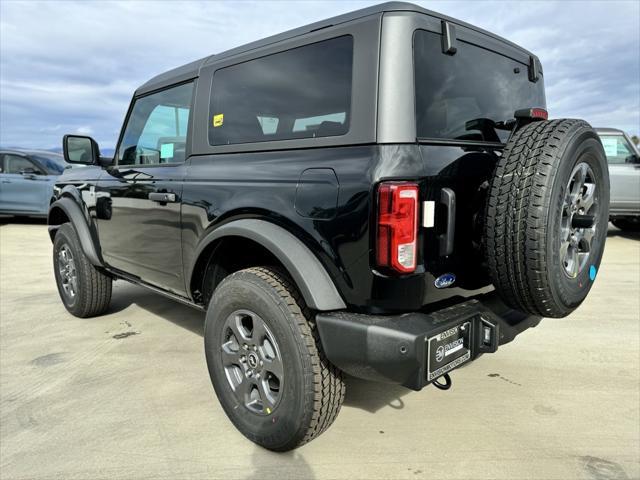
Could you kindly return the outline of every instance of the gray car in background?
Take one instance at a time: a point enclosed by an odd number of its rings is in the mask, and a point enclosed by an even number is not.
[[[610,220],[617,227],[623,230],[640,231],[640,152],[627,135],[621,130],[609,128],[600,128],[596,130],[599,135],[603,145],[609,166],[610,182]]]
[[[34,150],[0,149],[0,215],[7,215],[41,217],[46,217],[53,190],[53,186],[57,178],[68,166],[62,155],[48,151]]]

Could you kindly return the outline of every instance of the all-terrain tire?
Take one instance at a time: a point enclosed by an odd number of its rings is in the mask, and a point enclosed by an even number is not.
[[[76,231],[70,223],[64,223],[56,233],[53,248],[53,259],[54,273],[60,297],[66,309],[76,317],[84,318],[100,315],[106,311],[110,303],[112,292],[112,279],[92,265],[88,260],[81,247]]]
[[[217,396],[227,415],[240,432],[253,442],[273,451],[287,451],[305,444],[325,431],[334,421],[344,400],[345,388],[341,371],[329,363],[324,354],[312,312],[306,306],[304,300],[290,280],[278,271],[268,268],[256,267],[239,271],[225,278],[215,290],[208,308],[205,325],[205,352],[210,376]],[[226,360],[225,352],[244,354],[252,351],[250,343],[258,344],[257,354],[267,345],[264,339],[253,337],[257,327],[274,344],[264,349],[281,358],[282,379],[276,378],[277,391],[269,393],[279,397],[275,406],[261,401],[255,379],[256,373],[262,373],[262,380],[272,374],[257,367],[248,378],[243,373],[250,369],[246,355],[244,360]],[[236,315],[248,317],[240,319],[242,331],[235,331]],[[249,387],[239,387],[245,381],[249,381]]]
[[[609,178],[605,154],[597,135],[590,125],[581,120],[563,119],[531,123],[517,131],[511,136],[499,161],[492,179],[488,195],[484,236],[485,256],[492,281],[505,303],[516,309],[530,314],[547,317],[564,317],[580,305],[590,290],[600,264],[607,233],[609,198]],[[583,200],[585,206],[594,201],[583,214],[594,221],[589,229],[575,229],[574,216]],[[576,254],[576,263],[567,261],[567,249],[579,244],[585,249],[588,237],[589,251],[587,257]],[[580,187],[577,175],[583,175],[587,178]],[[596,196],[586,198],[591,193]]]

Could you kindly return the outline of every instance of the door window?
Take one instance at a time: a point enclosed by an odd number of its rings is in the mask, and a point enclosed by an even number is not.
[[[622,164],[627,163],[627,159],[633,153],[625,138],[621,135],[601,135],[601,141],[603,145],[607,159],[609,164]]]
[[[31,173],[40,174],[42,173],[38,167],[32,162],[27,158],[15,155],[4,155],[2,173],[11,174],[19,174],[27,172]]]
[[[135,102],[126,127],[118,153],[118,165],[151,165],[180,163],[185,161],[188,123],[192,103],[194,83],[192,82],[139,98]]]

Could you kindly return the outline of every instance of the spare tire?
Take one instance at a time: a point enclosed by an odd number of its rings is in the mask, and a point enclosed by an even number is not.
[[[587,295],[596,276],[602,256],[607,233],[609,201],[609,175],[604,150],[597,135],[590,125],[582,120],[564,119],[531,123],[516,131],[508,141],[491,180],[487,202],[484,238],[485,256],[492,282],[504,301],[511,307],[533,315],[549,317],[564,317],[580,305]]]

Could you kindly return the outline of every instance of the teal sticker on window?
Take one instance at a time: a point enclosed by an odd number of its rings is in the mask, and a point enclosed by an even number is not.
[[[172,143],[161,144],[160,158],[173,158],[174,154],[174,144]]]

